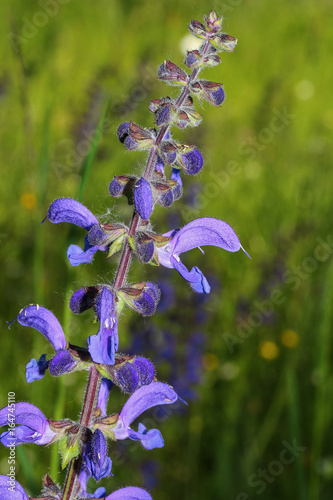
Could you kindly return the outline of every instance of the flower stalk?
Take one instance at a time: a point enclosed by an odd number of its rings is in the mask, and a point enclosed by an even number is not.
[[[149,151],[146,165],[140,177],[119,175],[114,177],[109,186],[110,196],[117,198],[124,195],[134,207],[129,228],[121,223],[103,224],[82,204],[70,198],[60,198],[51,203],[45,219],[53,223],[73,223],[86,231],[84,250],[76,245],[69,245],[67,256],[72,266],[91,263],[97,251],[106,252],[108,258],[121,251],[119,263],[113,282],[83,287],[72,294],[69,307],[75,315],[92,308],[99,325],[98,332],[87,339],[87,347],[75,346],[69,343],[60,324],[51,311],[39,305],[30,305],[20,311],[16,319],[20,325],[31,327],[38,331],[51,343],[55,353],[49,361],[43,353],[39,360],[31,359],[26,366],[26,378],[29,383],[42,378],[48,370],[51,376],[67,375],[74,371],[89,370],[89,377],[79,423],[67,419],[55,421],[48,418],[31,403],[20,403],[16,430],[13,434],[16,445],[31,442],[42,445],[58,442],[63,468],[68,467],[65,483],[60,489],[48,475],[44,479],[44,489],[40,498],[62,500],[105,498],[107,500],[153,500],[146,490],[131,486],[116,491],[107,496],[104,488],[97,488],[94,493],[87,493],[88,478],[98,480],[111,475],[112,462],[108,454],[107,442],[128,439],[139,442],[147,450],[164,447],[164,440],[159,429],[148,429],[140,422],[136,431],[132,424],[145,411],[156,406],[176,403],[179,398],[173,387],[158,381],[153,364],[145,356],[119,354],[118,317],[125,305],[145,316],[153,315],[160,298],[160,289],[152,282],[128,283],[128,275],[132,257],[136,254],[140,263],[157,265],[176,270],[190,285],[195,292],[205,294],[210,293],[210,285],[201,270],[196,265],[189,271],[180,258],[181,253],[207,245],[214,246],[230,252],[244,250],[235,232],[226,222],[210,217],[193,220],[182,228],[173,229],[164,234],[159,234],[152,229],[150,218],[156,203],[167,208],[182,195],[181,170],[190,175],[196,175],[203,166],[202,154],[192,145],[180,144],[172,138],[172,125],[182,129],[200,124],[202,117],[193,106],[193,95],[219,108],[226,97],[221,84],[198,79],[201,69],[219,64],[218,51],[233,51],[237,40],[221,32],[222,20],[212,10],[202,23],[192,20],[189,27],[191,33],[203,40],[201,49],[187,52],[184,63],[191,71],[190,75],[170,61],[165,61],[158,70],[158,78],[168,85],[179,85],[183,88],[176,100],[166,97],[152,101],[149,110],[153,113],[156,128],[146,129],[132,123],[122,123],[118,129],[118,138],[129,151]],[[107,403],[112,386],[130,395],[119,413],[107,414]],[[0,409],[0,425],[10,425],[9,408]],[[11,446],[11,435],[8,431],[1,434],[0,440],[4,446]],[[28,500],[27,495],[19,484],[15,484],[21,500]],[[5,476],[0,476],[0,496],[5,490]],[[169,179],[165,170],[168,165],[173,169]]]

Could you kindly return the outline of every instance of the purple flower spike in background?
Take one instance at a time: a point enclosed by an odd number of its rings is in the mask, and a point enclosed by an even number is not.
[[[28,383],[41,379],[44,375],[47,368],[50,368],[51,376],[60,375],[72,369],[75,363],[69,352],[66,351],[66,341],[64,333],[59,322],[52,312],[42,306],[34,305],[30,305],[20,311],[16,319],[21,325],[31,327],[41,332],[46,339],[51,343],[57,354],[50,363],[46,361],[46,356],[44,353],[39,360],[31,359],[26,368],[26,378]],[[13,323],[12,321],[9,326]]]
[[[52,431],[46,418],[40,410],[32,404],[22,402],[15,405],[15,411],[8,406],[0,410],[0,426],[9,425],[10,430],[2,433],[0,437],[0,440],[3,445],[7,447],[24,443],[34,443],[38,445],[44,445],[50,443],[56,435],[56,433]],[[10,419],[12,415],[14,419]],[[11,425],[13,422],[15,425]]]
[[[151,449],[163,447],[164,443],[161,433],[156,429],[147,430],[143,424],[139,424],[138,432],[133,431],[130,427],[131,423],[140,415],[148,409],[158,405],[171,404],[177,401],[178,397],[175,391],[169,385],[159,382],[152,382],[151,384],[141,387],[128,399],[121,412],[116,426],[113,430],[116,439],[121,440],[129,438],[136,441],[140,440],[143,447],[150,450]]]
[[[28,500],[28,497],[21,485],[10,477],[8,476],[0,475],[0,496],[1,500]]]
[[[195,265],[190,272],[181,261],[179,255],[184,252],[206,245],[216,246],[231,252],[235,252],[241,249],[246,253],[241,245],[237,236],[233,229],[225,222],[218,219],[206,217],[194,220],[179,230],[175,230],[164,234],[164,236],[172,236],[172,240],[165,245],[157,249],[159,262],[163,266],[176,269],[181,275],[185,279],[189,282],[194,290],[199,293],[210,293],[210,287],[205,277],[202,273]]]

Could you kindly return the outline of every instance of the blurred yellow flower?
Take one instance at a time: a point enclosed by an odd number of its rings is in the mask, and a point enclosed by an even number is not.
[[[300,338],[298,334],[295,331],[291,330],[286,330],[282,333],[281,337],[281,341],[283,345],[289,348],[293,348],[297,346],[299,344]]]
[[[264,358],[268,360],[272,360],[276,358],[278,356],[279,352],[279,348],[276,343],[275,343],[271,341],[264,341],[260,343],[259,348],[260,355]]]
[[[20,203],[23,207],[24,208],[28,210],[32,210],[35,208],[37,201],[36,195],[32,192],[24,192],[20,197]]]
[[[216,370],[219,364],[218,358],[215,354],[211,353],[207,353],[203,358],[203,365],[206,370]]]

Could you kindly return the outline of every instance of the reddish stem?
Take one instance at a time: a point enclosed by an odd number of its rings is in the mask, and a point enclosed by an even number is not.
[[[93,410],[97,392],[99,378],[99,374],[94,365],[90,369],[90,374],[88,382],[80,421],[80,425],[87,427],[89,426]],[[70,462],[63,493],[62,500],[72,500],[72,495],[77,493],[78,485],[78,476],[80,471],[81,461],[81,456]],[[113,286],[115,290],[119,289],[124,283],[130,266],[132,255],[132,249],[128,241],[126,241],[122,252]],[[170,125],[161,126],[154,145],[150,150],[149,156],[143,177],[148,180],[151,178],[154,172],[158,153],[158,149],[169,129]],[[136,210],[134,211],[129,229],[129,236],[133,237],[142,219]],[[175,104],[176,108],[180,108],[190,93],[186,85],[182,90]],[[189,83],[195,80],[199,73],[201,68],[195,68],[192,72],[189,78]],[[203,47],[203,56],[206,52],[210,44],[206,41]]]
[[[99,378],[100,376],[98,371],[93,364],[90,368],[90,372],[80,420],[80,425],[83,427],[88,427],[90,423],[95,404],[95,401],[97,393]],[[78,485],[78,478],[81,466],[81,455],[79,457],[71,460],[67,474],[63,493],[62,500],[71,500],[72,495],[77,493]]]

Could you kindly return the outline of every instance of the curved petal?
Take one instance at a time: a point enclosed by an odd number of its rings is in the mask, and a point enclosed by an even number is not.
[[[97,296],[95,302],[95,311],[100,323],[100,328],[97,335],[93,335],[88,338],[89,351],[94,362],[99,363],[104,363],[113,365],[115,361],[115,352],[118,348],[118,335],[116,311],[115,310],[113,293],[106,287],[103,287],[101,292]]]
[[[107,496],[105,500],[152,500],[152,498],[150,494],[146,491],[140,488],[136,487],[127,487],[116,491],[110,495]]]
[[[100,363],[104,364],[113,365],[115,361],[116,341],[114,331],[105,328],[96,335],[92,335],[87,339],[89,352],[92,358],[95,363]]]
[[[26,366],[26,380],[29,384],[30,383],[36,380],[39,380],[43,378],[47,369],[49,365],[49,363],[46,359],[46,354],[43,354],[38,361],[34,358],[29,361]]]
[[[159,382],[154,382],[150,384],[143,386],[133,393],[125,404],[120,414],[120,418],[124,426],[127,427],[141,414],[148,409],[158,405],[174,403],[178,397],[176,393],[169,385]]]
[[[102,380],[99,389],[98,395],[97,408],[100,408],[101,412],[101,417],[105,417],[107,414],[107,404],[110,391],[113,385],[113,384],[110,380],[106,378],[102,378]]]
[[[145,449],[150,450],[157,448],[162,448],[164,445],[164,441],[162,435],[158,429],[150,429],[148,432],[146,428],[141,422],[138,428],[138,432],[129,429],[128,436],[131,439],[137,441],[139,440]]]
[[[210,245],[211,246],[216,246],[231,252],[237,252],[241,247],[240,242],[234,230],[225,222],[215,218],[206,217],[194,220],[179,230],[168,244],[173,254],[180,254],[200,246]]]
[[[203,274],[197,266],[194,266],[189,272],[185,265],[181,262],[179,258],[176,258],[172,256],[170,260],[174,267],[184,279],[188,281],[195,292],[200,293],[206,293],[206,294],[210,293],[210,286],[207,280]]]
[[[24,442],[33,442],[40,445],[49,443],[56,434],[51,430],[47,420],[43,413],[36,407],[29,403],[20,402],[16,404],[14,408],[8,406],[0,410],[0,426],[9,425],[15,422],[15,427],[11,430],[2,434],[0,440],[4,446],[10,446],[14,444],[18,445]]]
[[[0,475],[0,496],[1,500],[29,500],[27,495],[20,484],[16,481],[7,475],[7,476]]]
[[[24,326],[29,326],[39,331],[52,345],[56,351],[60,349],[65,348],[66,344],[65,336],[61,326],[58,320],[51,311],[41,306],[35,305],[31,305],[21,310],[17,317],[19,323]]]
[[[86,491],[89,478],[88,472],[86,471],[84,467],[81,467],[78,480],[79,480],[80,486],[80,496],[86,498],[91,498],[95,499],[97,498],[101,498],[105,499],[106,495],[106,491],[104,487],[100,487],[96,489],[94,493],[90,494]]]
[[[70,245],[67,251],[67,256],[72,266],[77,266],[81,264],[82,263],[91,263],[93,259],[94,254],[96,253],[99,248],[97,245],[90,247],[85,251],[82,250],[79,246],[75,245],[71,244],[73,245]]]
[[[171,178],[172,180],[176,180],[179,185],[182,186],[182,182],[180,172],[180,170],[175,168],[172,168]]]
[[[54,201],[50,206],[47,213],[47,217],[52,223],[69,222],[88,230],[94,225],[99,224],[95,216],[83,205],[79,202],[73,199],[69,198],[61,198]]]

